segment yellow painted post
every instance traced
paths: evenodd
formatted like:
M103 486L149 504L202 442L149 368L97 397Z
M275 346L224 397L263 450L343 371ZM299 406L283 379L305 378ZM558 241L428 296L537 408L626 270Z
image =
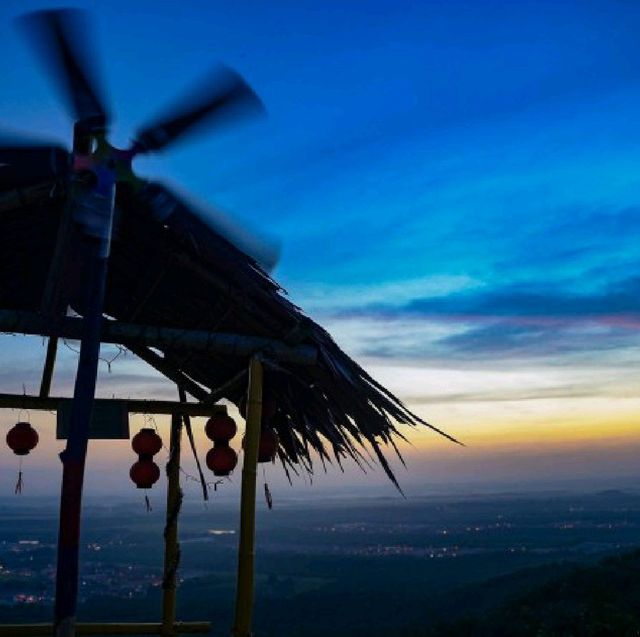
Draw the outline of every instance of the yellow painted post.
M177 634L174 627L176 619L176 572L179 564L180 554L178 539L178 514L180 509L182 496L180 489L180 455L181 449L182 415L174 414L171 421L170 454L166 469L167 475L167 490L166 521L164 534L165 548L164 559L162 637L172 637Z
M261 426L263 370L260 360L256 356L250 360L247 405L247 412L241 494L240 530L235 617L233 632L234 637L250 637L254 589L255 521L256 486L258 452Z

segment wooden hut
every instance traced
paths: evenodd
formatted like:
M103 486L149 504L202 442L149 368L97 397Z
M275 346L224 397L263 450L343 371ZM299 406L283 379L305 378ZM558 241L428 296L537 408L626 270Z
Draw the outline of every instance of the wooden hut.
M217 402L224 398L244 407L246 424L243 465L237 595L234 635L249 636L251 621L256 470L263 417L263 396L269 407L268 433L277 445L274 453L287 473L313 470L312 459L317 455L323 465L349 457L362 465L375 458L398 487L383 451L390 446L397 454L398 424L429 426L370 376L337 346L329 334L294 305L259 263L225 238L165 186L135 177L131 164L135 155L162 150L206 118L220 122L263 108L259 98L241 76L225 67L198 89L198 97L176 113L140 130L129 149L116 149L108 143L109 116L91 68L90 41L82 13L74 10L44 10L24 17L23 24L65 94L75 123L71 153L61 147L23 143L0 147L0 331L42 335L49 337L39 396L0 395L0 405L63 410L59 399L49 396L59 338L80 339L81 345L70 415L62 474L54 625L0 627L0 635L54 634L58 637L73 637L77 634L178 634L208 630L207 625L178 623L174 614L178 555L177 522L180 505L179 469L182 426L190 433L189 415L215 414L225 409ZM165 538L164 595L162 623L81 625L76 623L81 505L87 446L96 410L95 389L100 342L122 344L177 385L180 401L129 401L116 407L130 411L143 409L172 415ZM158 477L159 468L146 464L146 470ZM140 451L141 462L149 462L149 453ZM32 442L38 439L24 422Z
M254 260L228 242L157 184L137 182L135 188L118 184L101 335L101 341L123 345L167 377L197 401L197 406L166 407L173 417L169 482L165 578L168 584L161 624L114 625L108 630L170 635L206 629L204 624L179 624L175 618L175 580L179 494L180 414L215 412L217 402L224 397L238 405L249 395L244 474L235 635L249 635L251 617L255 483L261 395L267 396L276 406L270 423L278 435L277 457L287 473L313 470L312 458L317 455L323 465L349 457L361 465L374 456L397 487L397 482L384 456L385 447L397 451L398 424L431 426L413 413L339 348L329 334L286 298L284 291ZM29 399L46 408L55 355L55 343L58 337L80 338L84 307L81 256L74 252L73 229L66 203L70 182L62 176L58 178L51 166L66 159L52 151L49 164L40 173L34 164L29 183L0 178L0 331L44 335L50 338L40 395ZM106 625L78 625L79 634L103 634ZM20 627L19 634L48 634L51 626ZM64 303L74 314L46 310ZM16 626L0 628L0 634L15 634ZM157 213L165 197L167 208L163 216ZM3 396L0 406L12 405L11 397Z
M109 340L121 343L183 388L197 400L212 403L224 398L238 404L247 388L247 358L259 352L264 362L266 389L278 405L273 423L280 440L278 456L285 469L311 469L312 451L323 461L351 456L357 463L368 444L391 479L396 482L380 448L389 445L395 449L394 437L401 437L396 424L431 426L414 414L339 348L330 335L289 301L277 283L254 262L185 209L173 211L161 222L144 205L151 199L164 196L162 188L149 183L135 195L119 188L105 303L105 324L112 318L120 331ZM54 322L36 320L45 294L63 210L65 182L52 180L0 192L0 330L51 333L57 329ZM83 299L71 296L68 303L81 316ZM70 276L78 276L79 270L67 263ZM194 335L199 335L202 342L196 347ZM156 328L167 328L165 337Z

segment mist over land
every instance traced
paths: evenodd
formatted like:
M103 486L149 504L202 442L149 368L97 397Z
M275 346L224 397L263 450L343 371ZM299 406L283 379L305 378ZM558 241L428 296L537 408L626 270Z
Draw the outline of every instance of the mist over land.
M489 610L579 565L595 564L605 556L631 551L640 541L640 491L607 490L599 492L551 492L415 497L351 497L346 495L308 497L306 501L277 497L273 511L259 502L256 613L261 635L342 635L427 634L427 627ZM164 505L152 495L153 511L147 513L141 499L90 499L86 504L82 540L81 599L79 615L83 620L108 620L116 609L120 620L148 620L159 616ZM230 625L234 591L238 520L237 504L214 496L206 506L192 498L187 501L180 521L181 549L179 614L182 619L211 620L216 628ZM4 499L0 503L4 514L0 526L0 621L49 620L52 602L57 514L55 502L38 498Z

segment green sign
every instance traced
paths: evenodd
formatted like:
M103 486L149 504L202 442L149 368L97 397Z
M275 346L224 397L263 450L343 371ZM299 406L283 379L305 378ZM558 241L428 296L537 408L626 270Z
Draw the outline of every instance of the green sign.
M90 428L89 438L106 440L111 439L129 439L129 417L126 401L110 399L106 400L96 399L94 405ZM57 428L56 435L57 439L66 439L68 435L70 422L72 403L70 399L60 401L57 411Z

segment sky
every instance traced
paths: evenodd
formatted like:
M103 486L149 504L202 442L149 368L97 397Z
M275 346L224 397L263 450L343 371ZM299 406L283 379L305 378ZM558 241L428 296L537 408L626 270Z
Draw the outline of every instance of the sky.
M75 2L91 12L105 85L115 116L112 143L125 147L136 130L221 61L238 70L262 97L269 117L245 125L196 136L160 156L136 161L137 173L160 178L221 209L239 223L281 242L282 256L274 274L295 302L332 333L340 345L419 414L465 443L459 448L425 429L404 431L411 442L402 446L409 469L399 468L399 480L409 494L459 485L510 487L578 482L596 488L620 481L634 485L639 472L640 288L640 183L637 178L640 96L640 4L631 1L573 2L386 1L162 2ZM0 7L0 128L69 144L72 121L12 22L17 15L47 3L5 0ZM7 336L0 339L0 391L37 391L44 350L42 339ZM99 395L172 397L174 389L130 355L100 368ZM131 452L126 443L93 442L90 451L89 492L126 490ZM44 442L28 460L33 492L56 490L59 471L51 414L32 413ZM366 475L349 468L314 475L315 487L393 493L382 471ZM70 394L76 355L65 348L54 383L55 394ZM4 450L0 452L0 490L10 487L16 461ZM283 490L290 489L274 467L269 478ZM9 428L17 413L4 410L0 423ZM302 477L292 488L297 494L311 487Z

